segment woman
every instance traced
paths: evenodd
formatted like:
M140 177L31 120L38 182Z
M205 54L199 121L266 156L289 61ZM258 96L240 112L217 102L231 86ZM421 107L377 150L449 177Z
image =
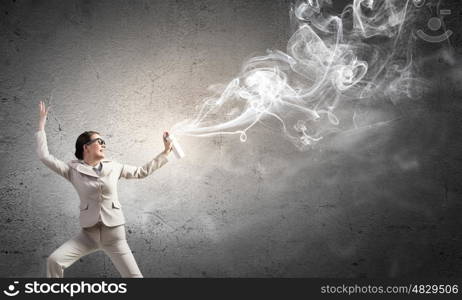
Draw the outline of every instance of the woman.
M109 256L122 277L143 277L139 269L132 253L127 243L124 224L125 220L118 198L117 189L117 183L120 178L144 178L168 162L167 156L172 150L171 143L167 140L165 134L163 139L165 148L159 155L141 167L132 166L105 159L104 151L106 147L104 141L96 131L86 131L79 136L76 142L75 160L65 163L51 155L48 150L45 127L48 111L49 110L41 100L39 106L40 114L39 127L36 133L37 143L37 153L41 161L49 168L65 178L74 186L78 193L80 200L80 221L81 231L77 236L66 242L52 253L47 260L47 277L63 277L65 268L71 265L82 256L101 249Z

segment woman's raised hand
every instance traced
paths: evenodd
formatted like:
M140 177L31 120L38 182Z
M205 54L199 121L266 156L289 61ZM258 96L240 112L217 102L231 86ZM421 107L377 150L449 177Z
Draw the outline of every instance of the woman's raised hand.
M164 147L164 149L163 153L165 154L169 154L172 150L172 142L169 138L168 140L169 135L168 132L164 132L163 137Z
M40 116L38 129L40 130L44 130L45 128L46 121L49 108L50 107L46 108L45 105L46 104L42 101L41 101L39 103L39 116Z

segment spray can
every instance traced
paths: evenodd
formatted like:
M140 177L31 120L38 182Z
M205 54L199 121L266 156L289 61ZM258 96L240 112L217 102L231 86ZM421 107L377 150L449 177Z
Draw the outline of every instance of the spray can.
M171 135L167 132L164 133L164 138L172 144L172 150L174 154L177 159L180 159L186 155L176 139Z

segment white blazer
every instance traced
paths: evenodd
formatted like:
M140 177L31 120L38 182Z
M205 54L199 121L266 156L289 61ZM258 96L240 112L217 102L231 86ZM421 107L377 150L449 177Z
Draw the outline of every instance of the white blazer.
M101 216L102 222L107 226L117 226L125 223L125 218L122 211L122 207L118 198L117 185L119 178L134 179L140 179L146 177L167 163L168 159L166 154L161 153L142 167L121 164L115 161L107 160L102 160L102 169L99 175L90 167L77 160L73 160L67 163L65 163L51 155L48 150L46 134L44 130L36 131L37 147L37 153L40 160L49 168L65 178L75 187L80 199L80 214L79 218L81 227L90 227L96 224Z

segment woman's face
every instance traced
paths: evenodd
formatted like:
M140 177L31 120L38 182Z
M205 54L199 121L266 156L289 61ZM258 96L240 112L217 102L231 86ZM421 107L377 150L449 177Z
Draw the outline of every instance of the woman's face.
M105 144L100 145L101 140L94 140L100 138L101 139L100 135L98 134L93 134L91 137L91 141L94 141L90 144L84 145L84 150L87 156L91 159L104 159L105 155L104 152L105 146L106 148Z

